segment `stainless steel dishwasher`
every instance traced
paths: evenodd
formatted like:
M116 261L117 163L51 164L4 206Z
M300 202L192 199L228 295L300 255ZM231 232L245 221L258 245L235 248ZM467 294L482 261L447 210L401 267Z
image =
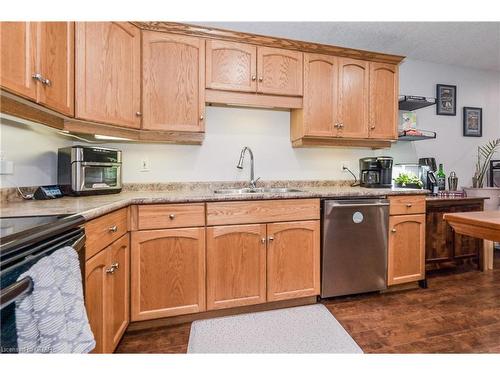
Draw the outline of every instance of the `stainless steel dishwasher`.
M385 199L358 199L354 200L327 200L323 201L322 234L322 273L321 294L322 298L374 291L386 289L387 255L388 222L389 214L389 202Z

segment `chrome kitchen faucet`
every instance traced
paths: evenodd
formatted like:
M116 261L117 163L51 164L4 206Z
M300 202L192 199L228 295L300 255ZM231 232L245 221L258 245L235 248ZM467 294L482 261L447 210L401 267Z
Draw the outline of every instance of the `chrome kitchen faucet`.
M242 150L240 156L237 166L238 169L243 169L243 163L245 155L245 152L248 151L250 155L250 160L251 164L250 175L249 187L252 189L256 189L256 184L260 177L256 179L255 180L254 171L254 156L252 150L248 147L245 146Z

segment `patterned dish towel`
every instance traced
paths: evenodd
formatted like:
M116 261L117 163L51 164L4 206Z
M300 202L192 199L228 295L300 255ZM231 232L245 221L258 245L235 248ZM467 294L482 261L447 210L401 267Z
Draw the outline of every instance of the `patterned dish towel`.
M77 253L72 247L64 247L41 259L26 272L20 275L18 280L28 276L33 280L33 292L16 301L16 324L19 353L89 353L96 345L89 323L84 304L81 272Z

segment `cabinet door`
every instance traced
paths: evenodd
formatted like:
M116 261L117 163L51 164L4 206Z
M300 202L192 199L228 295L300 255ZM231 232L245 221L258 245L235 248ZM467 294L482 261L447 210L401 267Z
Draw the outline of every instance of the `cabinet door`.
M109 314L107 314L105 322L107 326L106 332L107 344L106 352L113 352L118 344L128 325L129 321L129 294L130 290L129 285L129 277L130 273L129 264L130 254L129 235L127 234L116 241L105 250L108 254L107 262L109 267L114 267L113 271L108 275L107 280L109 290L108 297Z
M195 37L176 35L159 32L144 31L143 36L143 128L150 130L203 132L204 128L204 96L205 80L204 76L205 70L205 44L203 39Z
M347 138L368 138L368 104L369 82L369 63L365 61L346 58L339 58L339 130L338 135Z
M250 92L256 92L256 59L257 47L249 44L229 42L214 40L206 40L206 88L224 90Z
M444 213L448 211L446 208L428 208L428 212L426 214L426 238L425 242L426 250L425 252L426 256L426 262L435 262L448 261L453 259L453 241L454 233L450 225L443 219Z
M257 91L261 93L270 94L292 96L302 96L303 92L302 80L303 76L303 52L291 51L282 49L265 47L257 47L257 60L258 78Z
M131 257L131 316L133 321L152 319L205 311L205 228L189 228L185 229L153 230L133 232L131 239L132 252Z
M109 289L106 284L108 275L106 271L109 267L108 260L108 254L105 249L86 262L85 271L85 304L90 325L92 331L96 342L94 353L105 353L109 349L110 345L106 340L108 333L108 328L106 322L108 318L109 303L112 303L109 293Z
M268 224L267 278L267 301L274 301L308 296L319 295L320 291L320 221L310 221L279 223Z
M75 116L82 119L133 128L139 128L141 123L140 112L141 99L140 92L140 57L141 53L140 30L127 22L77 22L76 27L75 72L76 90L76 100Z
M49 80L46 84L39 84L39 102L44 105L69 116L74 116L74 22L40 22L40 50L38 54L40 61L40 70L43 77Z
M370 116L369 123L369 137L377 139L397 139L398 96L399 91L398 74L398 69L397 65L370 62L369 107Z
M266 224L261 224L249 225L219 226L207 228L207 309L210 310L262 303L266 301Z
M304 135L309 136L333 136L338 131L334 126L337 122L338 92L337 86L338 74L338 65L336 57L326 55L310 54L304 54L304 77L303 118Z
M388 285L394 285L423 279L425 276L425 214L420 214L416 215L405 215L391 216L389 222L388 261Z
M37 23L33 22L0 22L0 83L1 87L11 92L36 101L37 93L37 83L32 76L36 73L40 73L36 64Z

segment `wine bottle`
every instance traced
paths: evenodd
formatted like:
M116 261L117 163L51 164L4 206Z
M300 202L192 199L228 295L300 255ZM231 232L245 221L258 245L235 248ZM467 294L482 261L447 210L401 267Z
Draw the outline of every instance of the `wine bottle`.
M441 190L445 190L446 186L446 176L444 172L443 165L444 164L439 164L439 169L437 175L438 185L438 189Z

